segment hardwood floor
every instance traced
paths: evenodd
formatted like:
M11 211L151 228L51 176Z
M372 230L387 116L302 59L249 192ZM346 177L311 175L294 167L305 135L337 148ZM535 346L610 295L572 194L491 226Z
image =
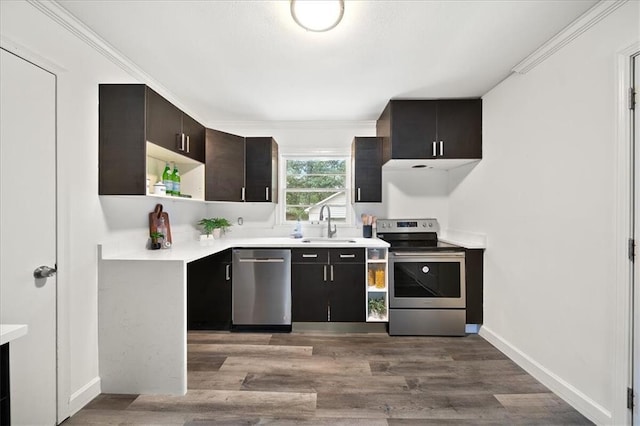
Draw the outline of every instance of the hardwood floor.
M331 334L327 333L255 334L215 332L190 332L188 338L188 394L182 397L102 394L63 424L68 425L185 425L190 426L271 424L284 425L479 425L533 424L548 425L591 424L588 420L476 334L463 337L391 337L385 334Z

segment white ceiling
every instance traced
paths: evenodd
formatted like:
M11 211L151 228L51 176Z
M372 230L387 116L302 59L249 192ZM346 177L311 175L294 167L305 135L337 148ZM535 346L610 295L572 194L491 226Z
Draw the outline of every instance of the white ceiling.
M60 4L162 85L205 122L238 121L339 120L376 120L389 98L479 97L483 95L508 75L511 68L595 4L598 0L406 1L346 1L343 21L332 31L324 33L307 32L296 25L290 15L288 1L184 1L58 0Z

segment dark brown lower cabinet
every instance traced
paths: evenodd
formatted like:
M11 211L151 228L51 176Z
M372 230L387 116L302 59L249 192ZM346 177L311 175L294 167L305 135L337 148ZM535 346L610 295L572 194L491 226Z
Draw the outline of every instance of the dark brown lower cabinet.
M10 408L10 392L9 369L9 343L6 343L0 346L0 425L11 425Z
M192 330L230 330L231 326L232 289L231 272L231 250L227 250L221 253L216 254L189 263L187 267L187 329Z
M365 278L364 249L310 249L292 249L292 322L362 322L366 321L365 296ZM334 263L329 259L342 259Z
M466 324L483 324L483 249L467 249L465 254L466 280Z
M327 265L325 264L303 263L292 263L292 322L326 322L328 319L328 297L327 284L324 279L324 271Z
M364 263L341 263L329 266L333 268L333 280L329 286L330 321L341 322L362 322L366 321L365 296L365 270Z

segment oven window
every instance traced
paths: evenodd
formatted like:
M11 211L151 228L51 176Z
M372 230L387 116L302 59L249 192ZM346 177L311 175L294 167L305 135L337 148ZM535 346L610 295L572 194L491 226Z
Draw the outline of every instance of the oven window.
M461 284L460 262L417 262L394 262L394 276L393 280L394 297L399 298L457 298L461 297Z

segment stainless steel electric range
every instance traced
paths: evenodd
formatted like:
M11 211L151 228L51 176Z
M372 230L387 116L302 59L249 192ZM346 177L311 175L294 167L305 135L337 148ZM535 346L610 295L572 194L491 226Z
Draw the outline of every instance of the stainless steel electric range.
M465 284L465 252L463 248L438 240L439 225L436 219L379 219L377 223L378 237L389 243L389 335L444 335L457 336L465 334L466 311Z

